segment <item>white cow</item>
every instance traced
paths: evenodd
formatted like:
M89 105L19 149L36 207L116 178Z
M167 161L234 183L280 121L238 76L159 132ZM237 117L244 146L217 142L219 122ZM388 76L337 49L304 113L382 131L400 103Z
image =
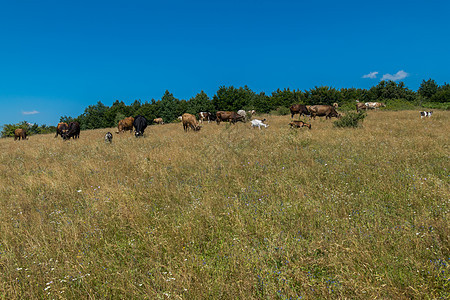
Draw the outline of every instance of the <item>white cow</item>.
M262 125L264 127L266 128L270 125L263 123L266 119L261 120L257 119L253 119L252 121L251 119L251 124L252 128L258 127L260 130Z
M380 107L384 107L387 106L383 103L379 102L366 102L365 105L367 108L368 109L379 109Z
M238 109L237 114L243 117L244 122L247 122L247 112L246 114L245 110L239 110Z

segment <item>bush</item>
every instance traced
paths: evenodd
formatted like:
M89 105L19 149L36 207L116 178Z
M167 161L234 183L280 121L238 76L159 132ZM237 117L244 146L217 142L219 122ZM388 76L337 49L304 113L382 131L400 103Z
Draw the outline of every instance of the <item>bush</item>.
M355 111L356 109L356 101L352 101L354 102L345 102L341 104L338 108L339 111L353 111L351 110Z
M431 109L435 109L450 110L450 102L441 103L431 102L426 102L428 103L423 103L422 106L424 108Z
M450 88L447 84L445 87L443 87L430 98L430 101L433 102L437 102L444 103L450 101Z
M270 114L277 115L289 115L290 113L290 109L286 107L282 106L279 107L275 110L270 111Z
M334 126L341 128L347 127L351 127L355 128L359 126L359 122L363 121L367 114L364 112L354 113L356 112L349 112L344 116L342 117L338 120L334 122Z
M386 109L391 110L397 111L398 110L412 110L417 109L416 105L413 103L404 99L390 99L385 102L386 106ZM378 102L382 102L384 101L380 101Z

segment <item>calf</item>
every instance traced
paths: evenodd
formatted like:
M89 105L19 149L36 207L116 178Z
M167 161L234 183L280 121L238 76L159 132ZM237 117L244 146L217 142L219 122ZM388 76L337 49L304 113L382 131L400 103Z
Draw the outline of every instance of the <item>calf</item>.
M422 119L424 118L422 117L431 117L431 116L433 113L433 111L428 111L430 112L424 111L420 111L421 120Z
M112 143L113 135L109 132L108 131L105 135L104 139L106 143L107 142Z
M263 125L266 129L269 125L262 122L266 121L266 119L261 120L256 119L252 120L251 119L251 124L252 128L258 127L260 130Z
M294 128L309 127L307 128L311 129L311 124L303 122L304 121L293 121L288 124L292 127L290 128Z

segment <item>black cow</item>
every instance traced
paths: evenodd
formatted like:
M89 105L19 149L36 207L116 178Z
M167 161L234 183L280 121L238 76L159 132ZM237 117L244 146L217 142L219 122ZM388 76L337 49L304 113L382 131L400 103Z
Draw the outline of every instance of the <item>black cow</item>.
M216 121L217 118L216 113L210 113L209 120L212 121Z
M147 122L146 118L144 116L138 115L134 120L133 125L135 129L135 135L136 137L143 136L143 135L148 123Z
M65 132L61 134L62 138L65 140L72 138L75 139L75 138L79 138L80 132L80 124L77 122L71 122L68 127L68 130Z

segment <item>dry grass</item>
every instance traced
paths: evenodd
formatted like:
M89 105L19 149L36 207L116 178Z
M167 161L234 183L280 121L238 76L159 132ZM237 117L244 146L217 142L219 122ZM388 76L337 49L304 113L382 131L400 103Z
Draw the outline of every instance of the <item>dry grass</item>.
M312 120L312 130L288 128L289 117L266 116L271 127L262 130L251 129L249 124L226 125L205 124L200 132L183 133L181 123L147 127L145 139L137 139L131 134L115 134L112 145L104 143L103 136L108 130L82 131L80 139L65 142L50 135L33 136L27 141L0 140L0 297L6 299L21 298L161 298L188 299L211 298L231 299L402 298L450 298L449 152L450 112L436 111L432 118L421 120L417 112L385 112L370 112L360 129L336 129L329 120Z

